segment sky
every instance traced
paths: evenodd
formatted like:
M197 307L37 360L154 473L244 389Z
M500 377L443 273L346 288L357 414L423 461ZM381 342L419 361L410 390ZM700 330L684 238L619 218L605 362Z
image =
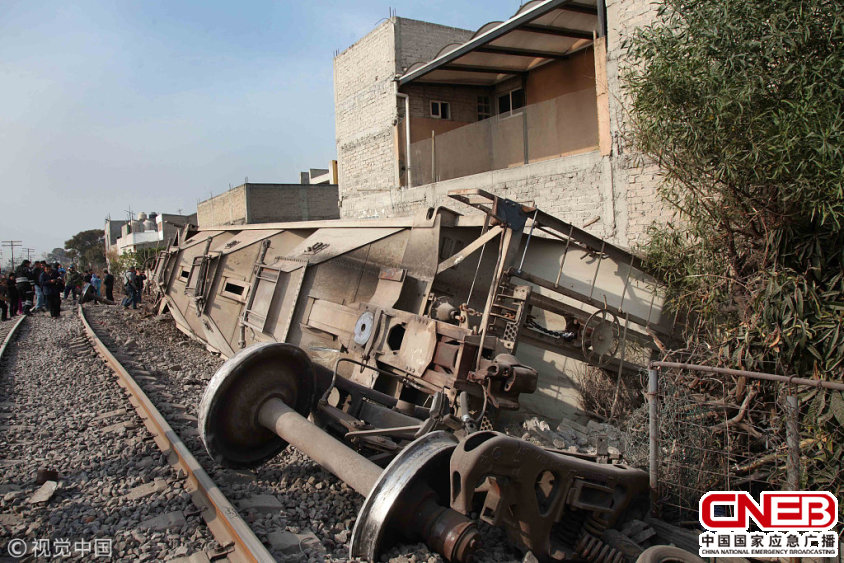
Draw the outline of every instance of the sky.
M520 0L428 0L380 2L369 0L251 1L243 2L156 0L75 0L71 2L1 0L0 5L0 197L0 240L19 240L39 258L82 230L102 228L106 216L124 220L127 210L194 213L198 202L244 182L298 183L300 170L326 167L336 157L333 104L333 57L368 33L394 9L399 16L475 30L488 21L508 19L519 7ZM3 265L9 260L9 248L1 247Z

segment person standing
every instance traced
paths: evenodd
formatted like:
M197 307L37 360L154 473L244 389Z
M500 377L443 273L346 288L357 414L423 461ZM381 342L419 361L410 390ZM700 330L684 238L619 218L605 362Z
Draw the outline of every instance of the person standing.
M137 291L136 270L134 266L130 266L123 275L124 290L126 294L126 296L121 303L125 309L131 304L133 309L137 309L138 298L137 295Z
M67 299L68 294L71 293L73 298L74 304L76 303L79 290L83 282L83 278L75 267L71 266L68 270L66 277L67 279L64 292L65 299Z
M103 280L103 284L105 288L106 298L111 301L114 301L113 291L114 281L114 277L107 269L104 272L105 275Z
M42 288L42 293L49 309L52 318L60 318L60 312L62 282L61 278L57 270L50 265L45 263L43 271L40 278L40 284Z
M41 261L35 261L32 271L32 280L35 297L35 303L32 312L36 312L46 310L46 305L43 292L43 289L40 284L41 276L44 271L44 268Z
M32 270L30 267L31 262L25 259L17 268L15 272L17 293L21 302L21 312L26 315L29 314L32 307L34 280L32 280Z
M142 296L144 288L146 277L142 270L141 272L136 272L136 277L137 299L138 303L142 303Z
M19 300L15 276L13 272L8 275L6 286L10 318L17 315L19 307Z
M91 284L94 288L97 295L100 296L102 292L100 292L102 281L100 277L93 271L91 279Z
M0 321L7 321L8 303L7 280L4 276L0 275Z

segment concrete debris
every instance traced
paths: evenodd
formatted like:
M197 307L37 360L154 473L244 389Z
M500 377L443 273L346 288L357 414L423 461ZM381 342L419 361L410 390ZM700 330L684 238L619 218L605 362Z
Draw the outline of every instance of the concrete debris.
M120 416L124 418L127 413L127 409L121 408L122 409L117 409L103 413L93 419L97 421Z
M49 480L42 484L40 488L29 498L28 503L31 504L43 504L50 500L53 496L58 488L58 482Z
M325 554L325 548L315 534L310 529L306 529L303 533L297 535L300 547L303 551L311 555L318 554Z
M238 508L245 512L249 511L260 512L277 512L283 509L283 506L275 496L269 495L257 495L242 499L236 502Z
M176 511L157 516L143 521L139 525L140 528L156 531L164 531L172 529L178 529L182 527L186 524L186 520L183 511Z
M197 552L185 557L179 557L169 560L169 563L211 563L208 553L204 552Z
M286 555L291 555L301 553L300 543L300 539L297 535L288 531L280 530L268 533L267 538L272 549Z
M138 486L132 489L125 497L128 500L137 500L156 493L162 492L167 490L169 486L165 480L157 477L153 482Z

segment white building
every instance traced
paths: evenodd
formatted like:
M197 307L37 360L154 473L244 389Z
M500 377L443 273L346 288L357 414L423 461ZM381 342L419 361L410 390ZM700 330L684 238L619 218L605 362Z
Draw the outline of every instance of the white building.
M141 212L136 219L129 221L118 221L106 220L105 231L106 256L116 248L118 256L130 252L136 252L143 249L162 247L166 246L169 240L173 237L187 225L197 226L197 215L160 214L153 212L149 214ZM114 236L119 227L119 237Z

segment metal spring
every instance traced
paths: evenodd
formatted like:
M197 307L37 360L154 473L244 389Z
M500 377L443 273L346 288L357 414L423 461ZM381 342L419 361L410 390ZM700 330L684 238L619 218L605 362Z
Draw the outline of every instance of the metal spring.
M584 524L585 516L584 512L575 510L567 513L564 520L559 523L563 524L555 527L555 535L564 543L569 546L573 546L577 545L578 540L581 535L581 530Z
M624 555L619 551L588 532L584 532L579 541L576 548L578 555L588 561L595 563L623 563L625 559Z

